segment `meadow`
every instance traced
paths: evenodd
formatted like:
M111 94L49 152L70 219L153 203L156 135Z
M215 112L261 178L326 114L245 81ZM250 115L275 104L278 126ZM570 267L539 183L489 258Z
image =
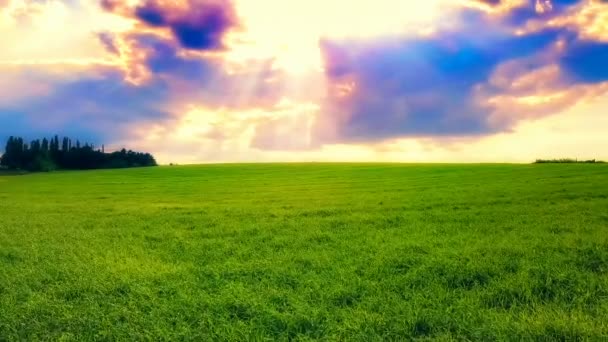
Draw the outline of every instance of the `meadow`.
M137 169L58 172L0 177L0 340L342 340L365 341L423 339L448 340L596 340L608 338L608 164L476 165L312 164L284 164L181 166Z

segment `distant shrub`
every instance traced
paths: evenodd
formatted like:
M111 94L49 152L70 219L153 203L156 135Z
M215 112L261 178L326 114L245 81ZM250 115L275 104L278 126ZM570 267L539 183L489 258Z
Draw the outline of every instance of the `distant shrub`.
M45 172L49 172L54 170L58 168L57 167L53 160L52 160L47 156L49 155L38 155L40 156L35 156L33 160L27 165L27 170L32 171Z
M534 164L544 164L565 163L581 163L592 164L605 163L604 161L596 160L597 159L587 160L582 160L566 158L561 158L563 159L537 159Z

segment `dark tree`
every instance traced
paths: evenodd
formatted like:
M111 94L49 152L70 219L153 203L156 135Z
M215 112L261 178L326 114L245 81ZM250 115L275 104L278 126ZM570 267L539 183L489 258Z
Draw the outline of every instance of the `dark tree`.
M9 168L16 168L19 164L20 155L18 154L17 145L18 142L17 139L11 136L7 141L5 149L5 153L0 161L0 165Z
M55 152L59 151L59 138L56 134L55 137L53 139L53 149Z
M41 140L33 140L29 146L20 138L10 136L7 141L4 154L0 160L0 165L10 169L20 169L34 171L50 171L56 169L84 169L117 168L156 166L157 164L153 156L148 153L141 153L123 149L117 152L105 153L105 146L100 150L96 150L93 144L87 143L81 145L80 141L76 140L76 145L72 146L71 140L67 137L62 139L61 150L58 135L49 140L45 138Z
M62 152L66 153L69 149L69 139L66 137L64 137L62 141Z

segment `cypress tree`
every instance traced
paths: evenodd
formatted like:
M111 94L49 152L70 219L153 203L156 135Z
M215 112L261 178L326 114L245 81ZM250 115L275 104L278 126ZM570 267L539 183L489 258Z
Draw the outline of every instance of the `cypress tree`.
M0 165L7 167L11 167L13 155L14 147L14 137L10 136L6 143L5 150L4 154L0 160Z
M35 154L39 153L41 149L41 145L39 140L33 140L30 145L31 146L31 150L30 152L35 155Z
M59 149L59 137L56 135L55 135L53 140L54 150L56 153Z
M62 150L63 152L67 152L69 149L69 145L68 138L66 137L64 137L62 141Z
M25 163L25 154L28 148L27 144L25 144L22 138L18 138L16 142L15 149L15 168L22 168Z

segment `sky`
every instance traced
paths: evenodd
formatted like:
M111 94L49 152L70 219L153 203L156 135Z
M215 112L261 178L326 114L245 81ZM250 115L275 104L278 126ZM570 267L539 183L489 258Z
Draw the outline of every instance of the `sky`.
M608 159L608 0L109 0L0 0L0 140L15 135L30 138L62 134L114 150L124 147L153 153L160 163L342 161L419 162L528 162L540 158Z

